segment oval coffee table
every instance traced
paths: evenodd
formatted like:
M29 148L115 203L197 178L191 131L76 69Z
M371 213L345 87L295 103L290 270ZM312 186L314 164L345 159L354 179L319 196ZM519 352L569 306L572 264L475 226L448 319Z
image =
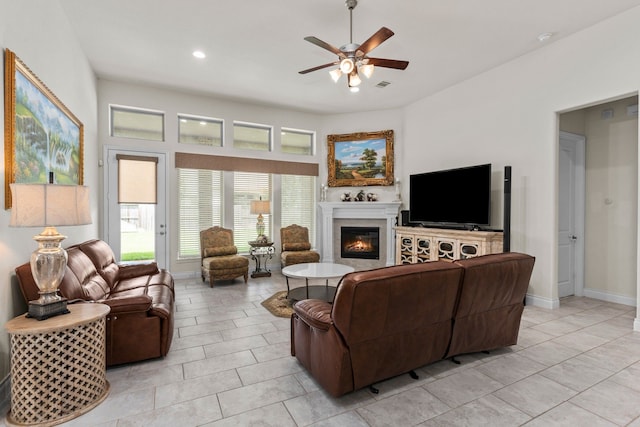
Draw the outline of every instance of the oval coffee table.
M287 298L292 300L315 299L320 299L328 302L332 302L337 288L333 286L328 286L328 280L332 278L340 278L346 274L355 271L354 268L346 265L331 263L303 263L287 266L282 269L282 274L286 277L287 291ZM301 287L290 289L289 282L289 278L301 278L305 279L305 288ZM309 279L325 279L325 286L309 286Z

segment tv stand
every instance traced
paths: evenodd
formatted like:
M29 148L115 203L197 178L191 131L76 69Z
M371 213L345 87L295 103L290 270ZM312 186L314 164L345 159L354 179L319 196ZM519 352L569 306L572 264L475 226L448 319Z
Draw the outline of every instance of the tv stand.
M419 263L443 259L448 260L464 259L492 253L499 253L503 251L503 233L498 231L478 231L454 229L414 227L396 227L396 265Z

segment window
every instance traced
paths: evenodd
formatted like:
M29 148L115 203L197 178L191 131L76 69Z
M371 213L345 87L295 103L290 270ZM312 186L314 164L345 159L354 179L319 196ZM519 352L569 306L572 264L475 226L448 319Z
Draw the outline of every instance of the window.
M259 173L234 172L234 195L233 199L234 209L234 221L233 225L234 235L234 242L238 249L238 252L248 252L250 247L248 243L250 241L256 240L257 236L256 224L257 222L257 215L250 215L250 205L252 200L258 200L261 196L263 200L270 200L271 190L271 175ZM265 233L272 241L271 232L271 214L267 215L263 215L265 226Z
M223 134L223 121L218 119L184 115L178 115L179 123L179 143L203 145L221 147Z
M297 224L308 228L311 246L315 247L314 237L315 239L315 188L316 178L312 176L286 175L281 175L281 226L285 227L292 224Z
M287 153L305 155L313 155L315 134L314 132L290 129L282 128L281 135L281 152Z
M137 109L130 107L112 106L110 111L111 117L111 136L141 139L157 141L164 141L164 113L156 111Z
M245 149L250 150L271 151L272 129L271 127L245 123L235 122L234 125L234 139L233 144L235 148Z
M178 259L200 257L200 246L199 235L200 231L212 226L222 226L222 171L187 169L178 169L179 211L179 240Z

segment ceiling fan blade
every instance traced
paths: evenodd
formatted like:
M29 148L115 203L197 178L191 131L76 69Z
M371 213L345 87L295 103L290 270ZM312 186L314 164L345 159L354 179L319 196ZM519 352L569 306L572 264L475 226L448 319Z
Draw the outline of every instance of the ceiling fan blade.
M365 55L383 42L395 34L393 31L385 27L383 27L379 30L363 43L358 49L360 51Z
M322 69L333 65L337 65L339 63L337 62L333 62L329 63L318 66L300 71L299 70L299 74L305 74Z
M329 51L337 55L341 58L345 58L345 54L337 48L313 36L308 36L303 39L313 44Z
M409 64L409 61L396 60L377 58L368 58L368 63L376 66L403 70L406 69Z

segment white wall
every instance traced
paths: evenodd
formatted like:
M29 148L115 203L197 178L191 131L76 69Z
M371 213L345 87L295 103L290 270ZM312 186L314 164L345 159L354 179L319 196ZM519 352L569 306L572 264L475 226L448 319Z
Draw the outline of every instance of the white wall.
M550 307L557 305L557 170L558 112L637 92L640 85L640 52L636 46L640 35L640 8L636 8L566 38L406 107L404 132L406 141L403 174L488 162L494 165L494 183L500 184L501 171L505 165L513 166L512 195L512 250L526 252L537 257L529 292L532 302ZM501 211L492 214L492 225L501 226ZM465 189L452 189L463 196Z
M619 302L635 302L637 290L636 286L637 280L636 274L638 195L638 116L627 116L627 106L638 103L637 96L618 101L585 109L586 162L585 245L585 274L584 295ZM613 118L603 119L601 114L604 109L613 111Z
M97 143L96 84L94 75L73 33L69 30L67 20L57 1L20 0L20 1L1 0L0 8L0 48L12 50L84 124L85 164L84 181L91 189L91 200L93 224L75 227L61 227L60 232L68 236L63 245L67 246L97 236L97 201L99 197L97 172L94 167L97 157ZM37 247L31 236L41 232L36 228L8 228L10 211L1 210L0 218L0 275L3 279L0 286L0 324L4 325L9 319L25 312L26 308L14 275L14 268L29 260L30 253ZM9 372L10 351L8 336L4 331L0 336L0 382ZM4 202L4 150L0 156L2 198ZM1 98L0 102L4 118L4 104ZM3 131L0 138L4 138Z

